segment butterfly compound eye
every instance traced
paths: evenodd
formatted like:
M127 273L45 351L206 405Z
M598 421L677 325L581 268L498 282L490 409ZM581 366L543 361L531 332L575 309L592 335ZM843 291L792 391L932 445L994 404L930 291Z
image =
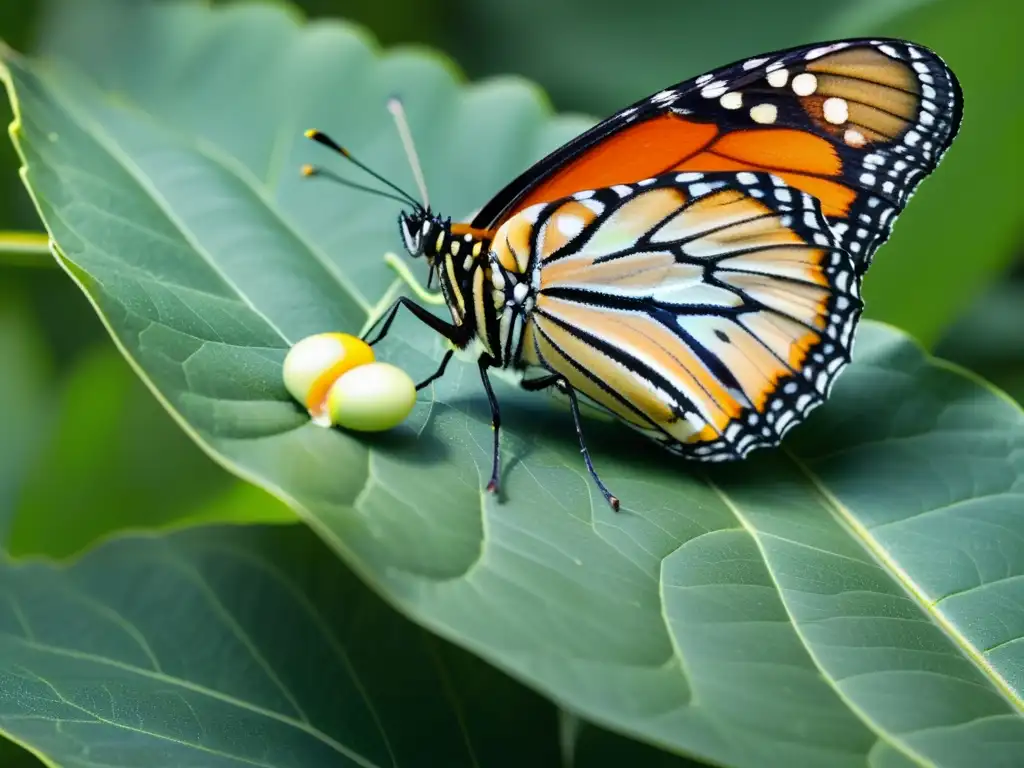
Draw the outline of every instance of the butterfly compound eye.
M418 257L423 255L424 234L429 224L420 216L403 213L399 215L399 227L405 248L412 257Z

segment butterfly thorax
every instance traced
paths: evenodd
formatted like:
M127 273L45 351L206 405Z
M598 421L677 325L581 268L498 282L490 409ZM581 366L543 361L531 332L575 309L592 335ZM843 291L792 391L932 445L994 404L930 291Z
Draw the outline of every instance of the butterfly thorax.
M490 251L494 232L452 222L423 210L400 216L400 229L409 255L426 257L431 276L436 274L441 292L449 309L454 324L460 332L452 342L462 350L476 342L480 352L490 357L494 365L504 368L514 359L514 350L509 344L511 318L515 313L524 289L517 289L518 280L494 261Z

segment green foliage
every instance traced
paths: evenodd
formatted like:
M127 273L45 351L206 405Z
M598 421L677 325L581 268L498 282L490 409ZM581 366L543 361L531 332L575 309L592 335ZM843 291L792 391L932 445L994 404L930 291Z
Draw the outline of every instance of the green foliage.
M125 538L99 548L71 566L0 564L0 586L6 598L0 611L0 726L63 766L223 766L256 765L290 768L317 766L489 766L558 765L557 719L554 708L477 660L420 630L376 598L309 532L299 526L196 529L163 537Z
M533 88L511 80L462 87L443 60L408 51L381 56L344 24L302 26L272 7L172 5L127 12L133 35L67 49L64 61L6 60L21 122L14 135L27 166L27 180L64 267L88 296L127 357L191 436L233 472L287 501L349 565L407 615L592 720L666 748L727 764L999 764L1024 747L1020 645L1023 555L1008 543L1021 537L1023 415L1017 406L957 371L928 358L899 332L867 323L832 400L778 452L714 472L682 464L610 424L587 425L596 461L625 506L618 516L605 507L584 474L568 418L543 399L499 387L505 413L505 495L499 502L480 493L489 465L489 420L472 367L460 367L420 401L410 425L385 436L357 437L312 426L283 390L279 367L288 344L314 331L359 329L398 287L380 257L398 246L390 204L299 179L298 165L326 158L300 139L310 124L335 133L388 176L408 179L382 104L391 92L404 95L436 206L460 217L520 168L580 129L582 121L550 118ZM72 657L24 646L38 619L11 611L5 633L7 672L22 687L4 727L55 756L82 742L52 722L82 715L108 722L98 741L117 749L118 712L151 712L141 729L165 758L184 762L187 748L279 765L317 764L325 742L303 726L303 711L327 712L312 728L347 748L366 734L327 703L355 699L310 688L312 657L295 651L268 615L294 615L301 594L341 639L356 584L300 531L255 528L115 541L70 567L11 566L12 593L31 588L34 608L85 584L92 611L117 618L103 649L79 647L97 631L52 640ZM430 333L406 319L380 350L416 375L431 371L442 347ZM458 749L450 708L429 704L423 709L450 725L426 728L414 718L383 729L389 742L428 732L437 749ZM212 606L221 619L188 613L175 631L209 631L200 644L165 635L167 613ZM176 647L206 644L220 653L169 658L137 641ZM148 613L133 586L148 566L157 611ZM81 677L107 680L115 708L93 689L63 688ZM290 591L257 571L293 569ZM372 740L354 752L377 763L387 750ZM177 662L155 693L148 672ZM240 727L261 734L250 743L230 736ZM394 663L368 658L367 676ZM118 752L118 766L142 758Z
M1024 325L1024 268L991 286L971 309L946 335L938 348L939 354L983 374L986 378L1002 388L1019 402L1024 404L1024 334L1020 333Z
M39 452L49 419L46 396L52 364L40 333L32 323L23 297L16 282L8 280L0 288L0 357L4 362L4 375L0 377L0 454L3 460L0 464L0 541L6 540L10 520L5 511L11 509L17 502L24 475Z
M259 492L232 481L176 426L115 350L105 346L88 353L65 380L60 392L47 392L47 404L55 426L42 453L22 482L20 499L7 544L11 555L43 554L64 558L109 533L134 528L152 528L201 522L208 513L213 521L228 522L233 513L246 522L295 520L281 505L255 503ZM250 504L227 503L226 496L248 497ZM89 515L68 515L67 509L91 510ZM60 467L60 482L54 482L54 467ZM103 449L81 450L87 444Z
M588 439L602 474L625 504L618 516L606 507L584 473L568 414L554 401L502 385L505 493L497 501L480 493L490 464L489 416L473 366L457 365L420 401L409 425L386 435L353 436L312 426L283 390L279 367L289 343L318 330L356 331L403 289L381 258L398 249L393 204L298 177L299 164L336 161L300 137L312 125L333 133L384 174L412 186L383 102L393 92L404 96L435 206L462 218L522 168L590 123L590 118L551 117L539 91L512 77L465 86L445 59L408 49L380 55L363 32L339 23L304 26L284 7L245 5L213 10L200 3L56 2L38 59L6 55L27 182L65 271L4 272L0 295L0 541L12 555L48 558L0 561L0 730L57 766L388 765L688 766L684 753L729 766L1010 765L1024 748L1024 587L1024 418L1019 407L970 375L926 355L900 331L868 322L832 399L777 452L713 471L677 461L613 424L587 423ZM530 19L530 47L478 45L474 67L534 69L562 104L574 98L601 113L720 62L802 40L872 32L910 36L946 55L968 89L968 120L954 150L910 206L868 279L872 311L931 343L1006 257L1021 198L1007 194L1019 156L1020 105L1010 104L1010 26L954 0L746 5L754 21L742 26L718 4L633 4L513 6L487 0L447 25L422 9L381 19L380 3L352 5L391 41L478 24L461 42L516 37L515 24ZM948 335L940 348L988 371L992 360L1020 359L1016 296L1009 285ZM432 371L443 349L434 336L405 316L378 353L420 377ZM0 741L1 765L38 762ZM98 346L97 313L119 347ZM983 181L991 197L960 192Z

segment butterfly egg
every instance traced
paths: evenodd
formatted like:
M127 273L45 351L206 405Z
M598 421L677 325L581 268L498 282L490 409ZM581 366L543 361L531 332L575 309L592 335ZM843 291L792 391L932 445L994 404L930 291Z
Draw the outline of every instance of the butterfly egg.
M387 363L373 362L350 370L338 378L331 387L327 399L327 411L333 424L350 430L368 432L383 431L398 426L409 414L416 402L416 390L413 381L402 369Z
M322 426L330 426L327 406L328 394L331 388L342 375L358 367L374 362L375 358L372 348L357 337L348 334L331 332L312 335L304 338L295 344L286 355L283 368L284 384L291 395L306 407L314 421Z

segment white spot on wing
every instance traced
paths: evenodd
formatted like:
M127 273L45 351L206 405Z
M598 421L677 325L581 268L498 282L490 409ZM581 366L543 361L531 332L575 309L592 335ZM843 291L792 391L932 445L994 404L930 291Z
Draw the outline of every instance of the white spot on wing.
M777 117L777 107L773 104L767 103L763 103L755 106L750 109L750 116L753 121L760 124L770 124L774 123Z
M848 120L849 114L848 104L845 99L837 97L829 97L823 103L822 107L825 120L831 124L840 125L844 123Z
M844 139L847 144L853 147L863 147L866 143L866 137L859 131L853 128L846 130L844 135Z
M584 222L580 217L568 214L563 214L558 216L557 225L560 233L569 238L575 238L584 228Z
M699 197L709 193L724 186L724 182L716 182L714 183L696 183L689 186L689 191L692 196Z
M795 94L799 96L808 96L814 93L817 88L817 79L815 75L807 72L804 72L794 77L792 83L792 88Z
M702 89L701 94L704 98L715 99L723 95L727 89L727 84L722 81L716 81L706 86Z
M739 109L742 105L743 100L741 92L733 91L725 94L720 98L720 103L723 108L730 110L734 110Z
M777 88L784 87L788 81L789 74L787 69L779 67L779 69L769 72L766 78L770 86Z

